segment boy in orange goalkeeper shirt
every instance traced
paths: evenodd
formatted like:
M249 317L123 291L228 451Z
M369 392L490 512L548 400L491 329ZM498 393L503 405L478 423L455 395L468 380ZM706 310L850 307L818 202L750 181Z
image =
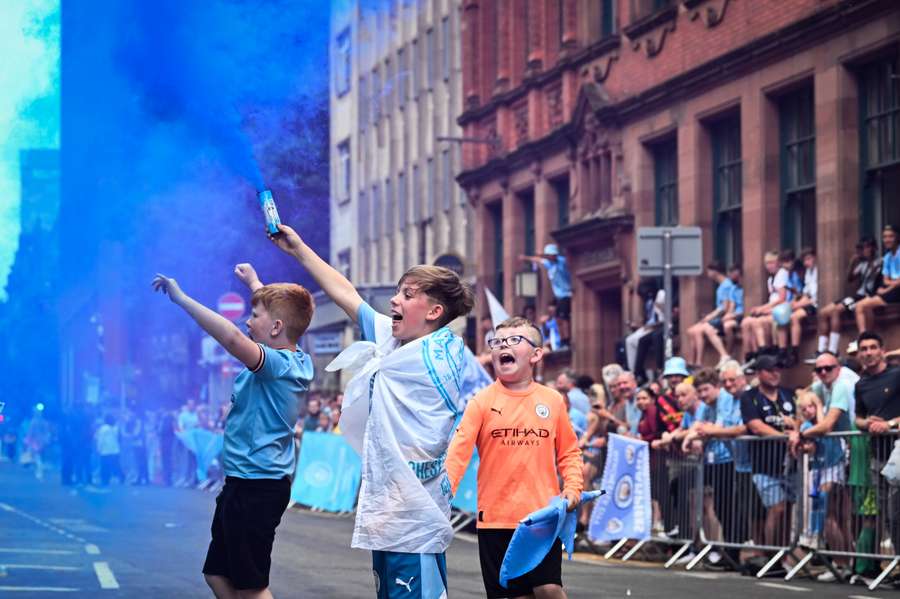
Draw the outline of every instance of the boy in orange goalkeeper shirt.
M487 598L532 596L537 599L566 598L561 581L562 548L558 539L546 557L535 569L518 578L510 579L508 589L499 584L500 569L509 543L520 520L535 510L546 507L553 497L560 495L566 499L570 511L578 505L583 487L581 452L562 396L556 391L533 381L533 369L543 358L543 341L541 331L527 319L515 317L500 323L490 344L492 363L497 380L477 394L469 403L448 450L446 465L453 493L457 489L476 445L479 453L477 530L481 567ZM563 478L563 490L559 485L559 476Z

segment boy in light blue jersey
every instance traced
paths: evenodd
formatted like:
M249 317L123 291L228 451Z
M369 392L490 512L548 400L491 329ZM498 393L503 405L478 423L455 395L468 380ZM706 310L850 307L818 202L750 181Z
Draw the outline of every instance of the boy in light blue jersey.
M252 313L247 323L248 335L243 334L236 325L185 294L174 279L158 274L152 282L154 289L165 293L227 351L246 366L235 379L231 408L225 424L224 441L224 468L226 482L216 501L216 508L211 530L212 536L203 570L207 583L219 599L235 597L272 597L268 589L272 546L276 529L290 499L291 477L294 471L293 429L298 415L298 396L308 389L313 376L312 359L297 348L297 342L308 326L315 308L310 293L300 285L283 283L262 285L250 264L239 264L234 272L252 291Z
M724 266L718 262L713 262L707 265L706 272L707 277L717 284L715 296L715 308L707 314L698 322L687 329L688 336L691 340L690 351L687 358L689 363L696 365L702 364L707 339L719 355L719 367L730 359L720 334L724 335L723 321L735 311L734 293L735 283L726 275Z

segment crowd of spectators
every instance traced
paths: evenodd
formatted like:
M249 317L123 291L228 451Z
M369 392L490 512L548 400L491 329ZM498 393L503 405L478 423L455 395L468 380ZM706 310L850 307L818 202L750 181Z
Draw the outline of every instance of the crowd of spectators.
M900 427L900 351L888 352L880 335L866 331L858 337L856 354L844 360L826 349L816 357L803 386L787 388L782 381L782 364L777 355L761 354L750 368L729 358L716 367L693 367L680 356L668 359L661 377L639 385L634 374L615 363L605 366L599 383L567 370L556 379L555 386L567 398L571 419L583 449L586 488L599 486L610 433L642 439L650 444L650 468L654 539L685 539L717 543L722 550L711 550L705 558L708 567L734 569L754 574L771 559L759 550L788 546L793 531L803 531L802 544L823 550L890 555L900 550L900 493L882 474ZM851 579L868 583L879 573L876 560L834 556L833 569L820 574L820 580ZM783 576L792 563L788 557L771 572ZM688 515L700 509L700 529L694 529ZM696 468L702 464L703 489L696 489ZM580 514L581 530L588 524L589 513ZM678 560L685 564L696 557L692 551ZM854 431L866 431L870 436L849 436ZM580 546L591 545L582 533Z
M66 486L86 486L98 491L114 483L133 485L152 484L218 490L223 480L220 459L214 459L207 470L206 479L198 477L196 456L178 435L196 428L218 435L223 433L230 404L224 403L217 409L189 398L179 409L102 408L96 405L79 404L66 409L53 421L45 417L43 405L36 407L31 415L15 424L6 421L0 432L2 443L0 461L12 461L32 470L39 479L44 479L46 463L51 462L58 466L62 484ZM305 408L294 427L298 447L304 431L337 433L343 394L311 391L303 404Z

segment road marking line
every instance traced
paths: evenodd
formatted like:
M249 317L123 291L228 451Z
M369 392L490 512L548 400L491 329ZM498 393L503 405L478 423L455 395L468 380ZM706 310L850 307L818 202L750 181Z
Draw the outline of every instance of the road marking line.
M27 569L40 570L63 571L75 571L80 568L73 566L58 566L34 564L0 564L0 569Z
M76 588L58 587L32 587L4 586L0 586L0 591L5 591L14 592L18 591L23 592L75 592L80 590Z
M119 585L107 562L94 562L93 566L101 587L105 589L118 589Z
M807 588L769 582L756 582L757 585L771 588L775 588L798 592L808 592L812 589Z
M98 546L94 544L87 544L86 546L85 544L85 549L86 553L96 555L100 554L100 550Z
M878 599L880 598L870 596L862 595L849 595L848 598L851 599Z
M675 572L680 576L696 578L700 579L713 580L717 580L723 577L720 574L710 573L679 572Z
M10 553L14 554L25 553L50 555L70 555L75 553L75 551L67 550L34 549L0 548L0 553Z
M50 530L54 531L64 536L69 535L68 531L64 531L45 522L38 518L15 508L4 503L0 503L0 509L15 513ZM70 538L82 544L87 543L87 541L77 536L72 535Z

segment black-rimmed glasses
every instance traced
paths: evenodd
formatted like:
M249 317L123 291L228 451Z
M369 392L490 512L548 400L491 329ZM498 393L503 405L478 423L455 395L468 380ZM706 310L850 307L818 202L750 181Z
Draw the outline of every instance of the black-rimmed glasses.
M504 338L495 337L488 340L487 344L492 349L498 349L504 344L510 347L518 345L523 341L528 342L533 347L537 348L538 346L524 335L511 335Z

